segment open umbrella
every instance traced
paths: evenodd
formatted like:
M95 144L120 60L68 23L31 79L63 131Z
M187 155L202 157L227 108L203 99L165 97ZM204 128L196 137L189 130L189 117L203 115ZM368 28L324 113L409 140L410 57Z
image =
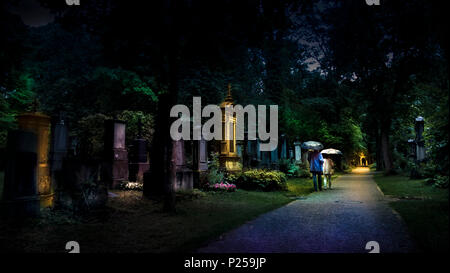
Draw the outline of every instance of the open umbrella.
M305 149L319 150L323 149L323 145L319 142L315 141L307 141L302 144L302 148Z
M330 155L335 154L342 155L342 152L339 150L331 148L327 149L321 151L322 154L326 154Z

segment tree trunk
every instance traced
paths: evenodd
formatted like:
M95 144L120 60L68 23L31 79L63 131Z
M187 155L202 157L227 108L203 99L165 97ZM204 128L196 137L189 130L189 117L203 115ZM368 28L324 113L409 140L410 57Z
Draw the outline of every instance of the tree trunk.
M386 122L382 122L381 127L380 137L381 151L382 161L383 159L384 170L386 174L391 174L393 171L392 154L390 148L389 134L390 130L390 121L384 121Z
M163 67L161 69L165 71L164 76L164 80L168 85L168 91L159 96L158 109L155 125L155 134L152 147L151 182L154 185L144 185L144 195L148 197L152 195L159 195L163 194L164 198L163 210L167 212L175 212L176 198L173 186L173 182L176 176L176 173L173 150L173 142L170 133L170 122L171 124L170 111L171 107L176 104L178 92L178 67L179 45L179 35L177 32L179 14L176 12L181 12L177 7L175 2L166 2L167 19L165 23L165 35L163 35L161 45L161 51L165 53L161 55Z

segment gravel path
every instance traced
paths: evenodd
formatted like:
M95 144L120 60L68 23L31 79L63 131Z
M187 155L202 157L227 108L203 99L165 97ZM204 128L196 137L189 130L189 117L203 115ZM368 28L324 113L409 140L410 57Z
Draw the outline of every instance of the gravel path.
M388 205L388 201L378 189L372 177L367 168L358 168L354 173L340 177L333 182L333 189L311 194L305 200L297 200L285 206L260 216L238 228L223 235L217 240L198 250L198 252L215 253L280 253L295 252L318 253L323 252L346 253L369 252L365 248L367 242L374 241L379 243L381 253L386 252L413 252L417 251L414 244L409 236L403 221Z

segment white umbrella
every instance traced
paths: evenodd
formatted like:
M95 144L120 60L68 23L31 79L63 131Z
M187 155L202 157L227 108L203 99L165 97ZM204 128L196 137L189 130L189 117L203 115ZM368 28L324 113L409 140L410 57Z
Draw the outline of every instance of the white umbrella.
M322 154L326 154L330 155L333 154L337 154L342 155L342 152L339 150L331 148L327 149L321 151Z

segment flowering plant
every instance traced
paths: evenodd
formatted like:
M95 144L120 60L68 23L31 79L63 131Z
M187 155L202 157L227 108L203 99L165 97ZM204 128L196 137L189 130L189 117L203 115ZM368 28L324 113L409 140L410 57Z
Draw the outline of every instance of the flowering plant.
M126 182L122 184L121 183L120 188L123 190L129 190L142 191L143 189L143 185L142 183L132 182Z
M231 192L236 190L237 189L235 184L225 183L222 180L222 182L209 185L211 190L220 191L224 191Z

